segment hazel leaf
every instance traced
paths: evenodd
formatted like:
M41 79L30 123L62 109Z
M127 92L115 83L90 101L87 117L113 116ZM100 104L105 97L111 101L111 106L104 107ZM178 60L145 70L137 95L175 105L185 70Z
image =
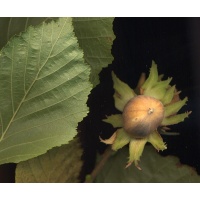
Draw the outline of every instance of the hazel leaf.
M60 147L56 147L50 150L46 153L42 155L32 159L18 163L17 166L15 176L15 182L18 183L71 183L75 183L80 182L78 178L83 164L83 162L81 159L83 151L81 144L78 138L73 139L75 140L70 141L68 145L63 145Z
M181 164L178 158L173 156L168 156L164 157L158 154L156 150L150 145L146 145L143 154L141 158L140 166L142 170L138 170L133 164L128 168L124 169L124 163L125 163L129 153L126 147L121 149L115 154L111 156L104 166L104 167L97 177L95 182L100 183L200 183L200 177L197 173L195 169L189 166Z
M77 133L76 129L78 124L88 113L88 108L86 104L90 91L92 87L89 81L90 67L84 61L83 56L83 52L79 47L77 40L74 33L71 18L59 18L56 22L44 23L36 27L30 26L26 31L17 36L13 37L1 51L0 60L0 96L0 118L1 122L0 137L0 164L4 163L13 162L17 163L37 156L42 154L53 147L68 143Z
M112 17L74 17L73 20L74 30L79 42L80 47L83 49L84 53L84 58L87 63L91 66L91 69L90 80L94 88L98 83L99 85L99 79L98 75L100 71L104 68L108 66L108 64L112 63L113 59L114 59L111 53L111 50L113 42L115 38L115 36L113 30L113 24L114 18Z

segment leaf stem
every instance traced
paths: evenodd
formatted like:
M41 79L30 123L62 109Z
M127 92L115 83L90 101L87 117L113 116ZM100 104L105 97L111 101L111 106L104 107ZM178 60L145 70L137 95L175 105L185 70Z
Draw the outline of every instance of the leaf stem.
M95 179L96 177L102 169L106 162L112 154L114 152L111 148L110 145L105 151L101 157L100 161L98 162L93 170L89 176L88 174L88 178L86 177L85 183L92 183Z

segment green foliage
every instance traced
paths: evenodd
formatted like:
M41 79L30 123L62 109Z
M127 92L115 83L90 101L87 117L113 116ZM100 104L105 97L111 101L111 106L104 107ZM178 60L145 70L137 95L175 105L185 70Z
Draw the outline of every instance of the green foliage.
M133 164L128 168L125 169L125 164L127 160L128 154L128 148L123 148L111 157L106 163L103 169L97 177L95 181L100 183L104 182L105 183L160 183L174 183L193 182L200 183L200 176L197 175L196 171L192 168L186 165L181 165L177 157L171 156L163 157L158 154L151 146L146 146L144 150L143 155L141 159L140 166L142 169L141 171L137 169Z
M94 87L98 84L99 84L99 80L98 75L101 70L113 61L113 57L111 53L111 49L113 41L115 38L115 36L112 29L112 26L114 18L110 18L106 17L105 18L99 17L89 17L85 18L73 18L73 22L75 33L78 39L80 47L83 49L84 53L84 58L86 61L91 67L91 71L90 80L92 83Z
M78 124L88 113L88 109L86 104L89 93L92 88L91 83L95 86L99 83L98 74L102 69L112 62L113 58L111 51L112 44L115 37L112 28L114 18L0 18L0 25L1 29L0 36L0 49L1 47L0 57L0 164L11 162L21 162L17 165L16 174L16 182L79 182L78 178L82 165L81 156L83 151L77 138L73 139L77 133L76 129ZM105 165L102 172L96 177L96 182L200 182L200 178L194 169L185 165L181 165L178 158L171 156L163 157L154 151L152 147L146 146L140 164L142 171L140 171L133 165L125 170L125 165L128 155L128 148L123 148L111 157ZM112 122L111 118L106 122ZM12 37L17 34L18 36Z
M56 147L50 150L45 154L29 160L21 162L17 165L16 172L16 182L19 183L62 183L66 182L70 183L79 182L78 179L79 173L81 169L83 162L81 159L82 153L83 151L80 145L80 142L77 138L71 141L67 145L63 145L60 147Z
M0 31L0 48L6 45L0 53L0 66L1 70L0 77L0 92L1 96L0 105L0 164L10 162L20 162L17 167L16 176L17 182L77 182L77 174L79 174L81 166L80 155L71 157L72 153L76 148L77 141L72 141L71 144L62 146L49 151L45 155L39 156L53 147L68 143L77 133L76 129L79 122L87 115L88 110L86 103L89 93L92 88L89 79L89 75L94 87L99 83L98 74L102 68L107 66L113 59L111 52L112 43L115 37L113 33L112 26L114 18L50 18L16 18L0 18ZM73 169L72 173L67 173L65 177L61 174L55 174L43 176L48 168L52 174L52 165L58 170L65 169L69 172ZM74 158L78 167L70 168ZM37 165L41 162L45 168L45 172ZM85 62L90 63L90 68ZM20 36L13 36L20 33ZM51 157L51 161L46 158ZM32 27L40 24L40 26ZM62 166L60 162L64 162Z
M90 65L91 69L90 80L94 87L99 84L99 80L98 75L102 68L107 67L114 59L111 53L112 44L115 37L113 30L113 25L114 17L86 17L82 18L78 18L72 18L73 21L74 31L78 40L79 45L83 49L84 53L84 58L86 62ZM0 48L2 48L12 36L26 30L30 25L34 26L39 24L42 22L48 22L57 18L33 17L18 17L14 18L0 18L0 26L2 31L0 33Z
M0 103L0 164L10 162L21 162L17 165L16 176L16 182L78 182L78 177L82 164L80 157L82 151L77 140L74 140L67 144L77 133L76 129L79 122L87 115L88 111L86 104L88 96L92 88L90 80L95 87L99 82L98 75L102 68L107 66L113 59L111 52L112 43L115 37L112 28L113 18L21 18L0 18L0 25L1 29L0 36L0 48L6 45L0 52L0 92L1 96ZM47 150L61 145L61 147L56 147L44 154ZM68 172L61 172L62 169ZM86 63L90 63L89 67Z
M40 17L4 17L0 18L0 25L1 29L0 34L0 49L4 46L5 46L9 39L15 35L20 33L21 32L26 30L30 25L34 26L38 25L43 22L49 22L54 18ZM55 17L54 19L56 19Z
M76 129L77 125L86 115L88 111L86 104L87 99L91 89L91 85L89 81L90 67L84 62L82 49L80 49L73 31L72 18L61 18L56 22L44 23L37 27L29 27L26 32L10 40L0 53L0 93L1 97L0 102L1 125L0 134L0 164L11 162L18 162L32 158L42 154L52 147L68 143L77 133Z

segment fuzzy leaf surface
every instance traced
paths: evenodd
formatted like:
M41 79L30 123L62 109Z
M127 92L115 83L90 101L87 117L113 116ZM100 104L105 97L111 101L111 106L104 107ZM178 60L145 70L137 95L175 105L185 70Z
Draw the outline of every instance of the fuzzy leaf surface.
M26 30L30 25L34 26L38 25L43 22L49 22L53 19L57 19L56 18L40 17L1 17L0 20L0 30L1 28L0 35L0 49L4 46L5 46L9 39L13 36L20 33L21 32Z
M108 66L108 64L112 63L113 59L114 59L111 53L111 49L112 47L113 41L115 38L115 36L113 32L113 22L114 18L108 17L82 17L84 18L78 17L80 18L73 18L73 22L75 33L78 39L81 48L83 49L84 53L84 58L86 61L91 67L91 71L90 80L93 84L94 88L98 83L99 85L99 80L98 75L102 69Z
M84 50L84 58L90 65L92 69L91 71L90 80L95 87L98 83L99 85L99 80L98 75L102 68L106 67L113 61L113 57L111 53L112 44L115 37L113 30L113 24L114 18L108 17L86 17L82 18L73 18L74 30L81 48ZM2 48L13 35L18 34L22 31L24 31L31 25L35 26L39 24L44 21L48 22L57 18L43 17L4 17L0 19L0 26L1 30L0 35L1 40L0 41L0 48Z
M162 157L162 156L158 154L152 146L145 146L145 148L142 156L139 165L143 170L138 170L133 163L130 167L125 169L126 164L128 156L128 148L123 148L115 154L108 160L103 169L97 177L95 182L102 183L102 182L107 183L184 183L200 183L200 177L197 173L193 168L186 165L182 165L177 157L171 156Z
M42 154L53 147L68 143L77 133L76 129L77 125L86 115L88 111L86 103L91 87L89 80L90 68L84 62L83 53L78 44L73 29L71 18L60 18L57 22L45 23L37 27L29 27L26 32L12 38L0 52L0 125L0 164L11 162L18 162L32 158Z
M80 141L78 139L74 139L67 144L60 147L55 147L44 154L35 158L25 161L21 162L17 164L15 180L18 183L66 183L64 182L71 183L75 183L79 182L78 178L83 162L81 158L83 151L80 145Z

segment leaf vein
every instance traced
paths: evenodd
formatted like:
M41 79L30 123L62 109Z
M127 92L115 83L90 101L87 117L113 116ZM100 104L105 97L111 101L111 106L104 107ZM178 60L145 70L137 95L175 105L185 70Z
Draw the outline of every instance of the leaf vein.
M55 89L62 85L66 83L66 80L63 81L63 82L59 84L54 87L49 89L50 90L45 90L44 92L32 97L25 100L24 102L27 102L42 95L47 93L53 90L54 89ZM80 75L80 74L85 72L86 71L88 70L86 68L85 70L80 72L74 76L71 76L69 80L68 78L68 82L73 79Z
M30 44L30 31L29 34L28 47L26 53L26 58L24 70L24 92L26 95L26 76L28 61L29 52Z
M40 66L41 53L42 45L43 35L44 27L44 23L42 23L42 28L40 40L40 46L38 60L38 66ZM44 66L40 67L43 68L43 67ZM39 71L40 71L40 70L39 69ZM36 77L36 79L37 79L37 78ZM36 80L35 79L35 81L36 81Z
M89 110L84 110L76 112L75 112L68 115L64 116L60 118L55 119L48 122L36 125L37 126L30 127L26 129L21 130L10 135L6 138L4 140L8 139L10 137L20 133L24 131L30 130L38 127L53 123L54 122L61 120L65 118L67 118L71 116L73 116L79 113L83 112L87 112Z
M10 30L11 25L12 21L12 17L10 17L8 25L7 34L7 42L9 40Z
M14 105L13 92L13 56L14 52L13 54L14 46L13 44L12 48L12 52L11 63L12 61L11 68L11 84L10 82L11 86L11 97L12 107L13 115L15 111L14 110Z
M27 95L31 89L35 82L41 70L44 66L49 58L49 56L48 56L45 62L36 75L35 81L34 79L33 81L29 88L22 99L18 106L18 107L15 112L14 112L12 117L5 130L0 139L0 141L2 141L9 128L13 121L15 117L22 105ZM64 28L67 22L66 23L66 19L65 22L62 27L54 44L52 47L50 52L49 55L52 53L54 47L60 36L60 35ZM13 61L12 59L12 63L13 65ZM12 77L11 75L11 79L12 81Z
M3 134L3 125L2 114L0 112L0 118L1 122L0 127L1 125L1 134Z
M45 66L48 60L49 59L52 52L58 40L59 39L62 32L66 24L66 20L64 24L62 27L62 28L59 33L56 40L52 46L51 51L50 49L49 55L48 55L46 60L42 66L41 67L36 77L35 81L36 81L39 75L39 74L44 66ZM53 27L53 24L52 25Z
M24 30L26 30L28 26L29 17L27 17L25 24Z
M20 116L22 117L17 118L14 120L12 121L15 122L20 119L27 117L31 115L39 112L48 108L50 108L63 102L69 99L74 97L74 96L78 94L84 90L88 88L81 88L81 90L80 90L74 94L71 95L66 98L63 99L57 102L47 106L48 107L43 107L43 108L33 112L26 115Z
M75 57L74 57L66 63L59 68L53 71L45 76L38 78L36 79L39 80L40 80L53 74L57 72L61 69L67 65L77 57L79 55L75 55Z
M9 146L5 148L0 150L0 153L9 149L10 149L21 146L29 144L39 143L38 142L47 140L55 138L59 137L58 136L56 133L55 135L43 138L37 139L33 141L33 140L29 142L25 142L16 144L11 146ZM23 155L26 155L25 151ZM53 121L55 121L54 119ZM13 157L15 157L14 155ZM1 159L0 161L1 163Z

